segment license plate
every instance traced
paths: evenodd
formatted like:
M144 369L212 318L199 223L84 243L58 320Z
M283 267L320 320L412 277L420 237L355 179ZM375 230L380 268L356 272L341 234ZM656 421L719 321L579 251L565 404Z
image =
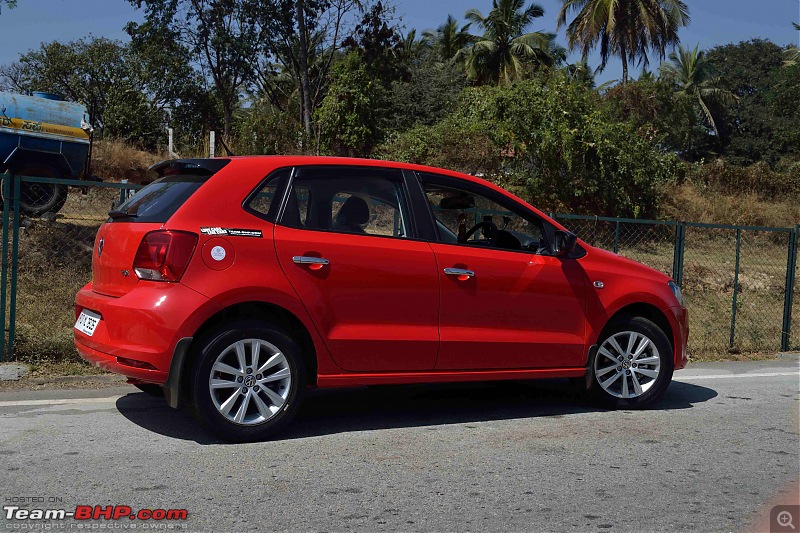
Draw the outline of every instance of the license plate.
M79 331L89 336L92 336L101 319L100 315L94 312L86 310L83 310L77 320L74 327Z

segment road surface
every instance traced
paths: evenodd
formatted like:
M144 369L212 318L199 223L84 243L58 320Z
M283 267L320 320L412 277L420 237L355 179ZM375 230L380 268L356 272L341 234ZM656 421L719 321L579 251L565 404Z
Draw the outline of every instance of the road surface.
M134 509L187 509L188 519L166 522L119 520L115 529L157 527L188 531L677 531L751 531L772 505L796 499L800 462L798 430L800 379L798 356L785 356L772 362L694 364L678 373L658 409L643 411L609 411L594 406L562 380L530 382L385 387L313 392L287 435L273 442L233 445L220 442L195 424L191 416L127 386L90 391L80 390L15 391L0 393L0 499L21 509L73 509L79 505L127 505ZM44 526L48 521L8 519L6 510L0 518L0 531ZM79 522L70 519L49 523L64 530L76 529Z

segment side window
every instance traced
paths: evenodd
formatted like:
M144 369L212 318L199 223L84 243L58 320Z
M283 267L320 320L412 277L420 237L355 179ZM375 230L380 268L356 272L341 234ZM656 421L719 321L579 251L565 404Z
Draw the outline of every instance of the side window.
M313 230L404 238L409 236L407 203L403 192L401 172L391 169L377 169L358 167L299 167L296 172L281 223L289 226Z
M461 244L530 252L542 254L545 250L545 243L542 220L509 204L503 205L490 198L465 189L437 184L434 178L423 176L423 187L435 219L440 242L452 244Z
M282 179L289 176L291 169L287 168L273 173L267 179L252 196L247 204L247 208L260 214L266 216L270 211L273 205L273 201L277 192Z

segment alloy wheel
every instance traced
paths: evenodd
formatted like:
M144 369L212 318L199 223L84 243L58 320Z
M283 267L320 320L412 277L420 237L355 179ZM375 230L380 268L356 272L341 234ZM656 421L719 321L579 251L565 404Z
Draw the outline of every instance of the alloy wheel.
M658 349L652 340L642 333L630 331L623 331L610 336L600 345L595 359L594 368L595 378L603 390L614 397L626 399L639 397L653 387L659 375L661 367L661 361Z
M219 413L229 421L237 424L250 426L266 422L276 415L284 405L291 389L292 381L292 372L285 355L274 345L261 339L244 339L233 343L223 350L212 365L208 384L211 398Z

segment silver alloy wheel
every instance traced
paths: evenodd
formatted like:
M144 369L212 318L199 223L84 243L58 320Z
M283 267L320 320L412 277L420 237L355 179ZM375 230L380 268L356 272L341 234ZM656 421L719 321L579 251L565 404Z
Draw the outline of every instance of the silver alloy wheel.
M292 381L291 370L284 354L275 346L261 339L243 339L232 344L222 351L213 364L209 378L209 389L213 402L217 409L225 418L234 423L248 426L262 423L272 418L283 406L290 392Z
M655 383L660 371L660 358L658 350L652 340L642 333L630 331L626 331L612 334L600 345L595 360L594 367L595 377L600 386L608 393L615 397L628 399L639 397L650 389Z

